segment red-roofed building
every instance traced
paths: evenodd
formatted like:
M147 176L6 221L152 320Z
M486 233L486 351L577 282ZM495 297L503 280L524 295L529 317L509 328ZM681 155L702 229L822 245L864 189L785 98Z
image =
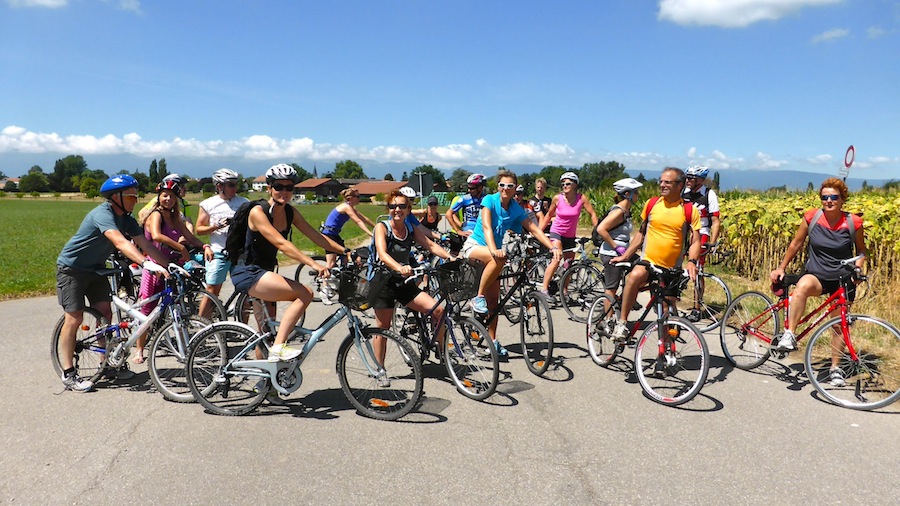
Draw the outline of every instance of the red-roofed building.
M369 180L360 182L352 186L351 187L360 193L361 198L371 198L378 194L387 194L406 185L406 182L402 181Z
M301 182L295 186L295 194L305 195L311 192L315 194L315 199L319 200L334 201L339 200L339 193L348 187L337 180L330 178L311 178Z

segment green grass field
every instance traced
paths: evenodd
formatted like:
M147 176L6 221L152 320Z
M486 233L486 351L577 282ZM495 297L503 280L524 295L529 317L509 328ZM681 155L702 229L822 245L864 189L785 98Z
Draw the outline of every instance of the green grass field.
M0 282L0 300L55 293L55 265L56 259L63 246L77 230L85 215L102 201L98 198L93 201L44 198L0 199ZM336 204L295 205L311 225L317 228ZM349 247L367 244L368 236L352 222L343 228L342 236ZM309 253L322 253L308 238L295 230L292 241L303 251ZM358 208L373 220L385 212L384 206L362 204ZM200 194L187 196L189 215L195 220L199 209L197 205L203 198ZM148 201L148 197L138 202L137 211ZM282 264L290 264L292 260L282 257Z

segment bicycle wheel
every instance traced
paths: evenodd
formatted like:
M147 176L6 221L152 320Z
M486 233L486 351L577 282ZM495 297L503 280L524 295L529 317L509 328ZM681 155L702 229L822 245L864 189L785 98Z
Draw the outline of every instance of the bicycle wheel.
M900 331L892 325L880 319L866 315L850 314L847 319L851 342L858 359L853 359L844 342L840 328L841 318L837 317L829 320L817 329L807 344L805 363L807 375L814 388L830 402L849 409L870 410L885 407L900 398ZM831 370L834 359L843 374L843 385L838 381L832 382Z
M520 322L522 317L521 294L523 290L519 289L507 301L503 306L501 310L504 315L511 324L516 324ZM505 264L501 270L500 287L500 301L504 298L515 285L517 278L512 276L517 269L522 268L521 262L517 262L518 265L514 266L510 263Z
M312 281L315 271L305 264L300 263L297 266L294 273L294 280L306 285ZM328 263L325 255L317 254L319 255L312 255L311 258L318 263L325 265ZM321 301L318 292L314 290L313 294L314 296L314 301Z
M102 374L106 363L106 336L97 330L110 325L98 310L91 308L86 308L83 312L83 322L76 330L73 364L79 377L85 380L96 382ZM63 372L60 349L60 338L65 316L58 320L51 338L51 360L58 379L61 378Z
M666 405L675 406L688 402L700 392L707 378L709 367L709 351L701 332L691 323L681 318L671 317L664 321L665 345L659 342L659 322L652 322L639 338L637 343L634 362L636 375L645 394L656 402Z
M165 325L151 337L148 359L148 373L156 389L168 400L176 402L193 402L194 398L187 383L186 372L186 361L190 339L195 334L212 323L208 320L196 315L182 316L182 324L180 329L172 321ZM223 355L227 352L222 350Z
M764 363L770 356L771 343L781 331L781 322L779 312L770 310L772 303L766 295L758 292L747 292L735 298L724 313L720 330L720 342L726 359L739 369L750 370Z
M219 298L213 294L204 289L195 288L186 292L181 296L180 301L182 304L182 314L187 315L197 315L210 321L227 321L227 312ZM204 310L202 315L200 309L201 305L205 305ZM168 318L168 314L164 314L164 318Z
M532 291L523 296L523 317L520 323L520 340L527 367L534 375L542 375L551 364L554 341L554 330L549 305L545 298L536 291Z
M587 323L588 314L593 303L604 290L602 272L593 265L582 263L573 265L563 274L561 282L561 295L560 299L565 310L572 320L581 323Z
M597 365L605 367L612 363L616 357L624 348L623 343L618 343L611 337L617 318L615 307L615 299L606 293L601 293L594 301L589 311L586 326L586 342L589 354Z
M420 359L420 363L423 364L428 360L430 353L429 347L425 344L426 340L431 340L431 335L422 336L417 320L416 313L411 309L396 301L394 314L391 324L391 331L407 341L412 349L417 352ZM439 361L439 356L435 358Z
M452 332L449 328L445 336L444 361L449 375L460 394L475 400L483 400L493 394L499 382L499 357L497 349L493 345L487 329L473 317L454 319Z
M720 324L724 314L732 300L731 291L720 277L705 272L686 287L681 294L679 301L680 314L693 323L702 332L707 332L716 329Z
M236 360L256 361L255 348L244 351L246 345L257 337L251 329L243 325L230 322L216 322L193 337L188 349L187 364L187 383L193 397L208 411L220 415L242 415L254 410L264 399L268 391L268 373L260 368L228 365Z
M359 329L360 335L349 334L339 347L336 366L342 390L355 409L362 415L379 420L396 420L410 412L418 403L422 394L423 379L419 357L406 340L387 330L370 327ZM385 357L381 365L375 355L376 340L384 340L385 348ZM379 380L384 381L384 377L388 380L379 387Z

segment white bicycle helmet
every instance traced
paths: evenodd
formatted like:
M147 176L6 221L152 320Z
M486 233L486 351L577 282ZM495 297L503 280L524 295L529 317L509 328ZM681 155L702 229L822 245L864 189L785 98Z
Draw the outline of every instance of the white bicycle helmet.
M687 176L690 176L700 178L706 178L709 172L709 168L705 166L697 165L693 165L688 167L685 172Z
M477 173L470 175L467 179L467 185L475 186L480 185L484 185L486 182L486 177L482 174Z
M266 172L266 182L271 185L274 181L281 180L289 180L296 184L299 182L299 177L295 169L291 166L287 164L278 164L269 168Z
M523 185L518 185L516 188L516 193L524 193L525 190Z
M577 184L579 184L579 179L577 175L573 172L569 171L564 173L560 176L560 182L567 179Z
M229 169L225 168L221 168L213 174L213 180L214 184L223 184L227 182L236 182L239 177L237 173Z
M416 198L416 192L413 188L406 186L403 187L399 189L400 193L408 198L408 199L412 199Z
M624 178L613 183L613 190L618 194L626 193L625 192L637 189L643 186L643 184L635 179L631 178Z

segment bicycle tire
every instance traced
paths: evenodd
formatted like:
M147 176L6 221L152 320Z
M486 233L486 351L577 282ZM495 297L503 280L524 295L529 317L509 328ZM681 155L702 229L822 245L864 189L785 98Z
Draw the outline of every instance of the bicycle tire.
M148 355L148 373L152 382L158 391L165 399L175 402L183 403L195 401L187 382L186 360L191 337L213 322L196 315L182 316L182 328L179 332L174 323L170 321L151 336ZM186 340L181 339L186 336Z
M847 350L840 330L841 318L837 317L828 320L817 329L808 342L804 359L808 379L819 394L832 403L845 408L860 410L873 410L887 406L900 398L900 330L884 320L861 314L848 314L847 319L851 343L859 359L854 361ZM829 382L832 358L835 353L839 358L839 366L845 377L845 385L833 385Z
M690 322L682 318L670 317L663 322L671 336L674 327L678 346L674 347L674 353L668 352L661 354L658 332L659 322L653 321L638 339L634 361L635 373L645 395L655 402L670 406L681 405L691 400L700 392L707 378L709 369L709 351L702 333Z
M499 352L493 344L487 329L473 317L454 318L452 334L455 340L451 338L451 331L446 332L443 354L444 362L449 376L460 393L469 398L480 401L490 397L495 391L499 383Z
M624 348L623 344L615 341L612 336L615 324L618 319L615 308L616 302L612 296L604 293L598 296L591 306L586 324L586 343L589 354L594 363L602 367L610 365Z
M232 322L217 322L198 333L191 340L186 364L188 385L192 395L207 411L218 415L235 416L246 414L257 408L263 401L269 389L268 375L264 370L250 367L240 368L228 368L227 364L234 359L244 358L255 361L254 347L241 354L247 343L258 337L248 326Z
M534 374L539 376L545 373L551 363L554 343L554 329L549 305L545 298L537 291L531 291L523 296L523 317L520 323L520 340L527 367Z
M517 292L511 296L501 308L502 312L510 324L516 324L520 322L522 317L522 306L521 295L523 291L522 287L518 287ZM518 266L514 267L511 263L505 263L501 271L500 284L500 301L504 298L515 285L517 278L511 275L515 272L514 268L522 268L521 262L518 262Z
M419 358L407 341L388 330L370 327L358 329L362 336L348 335L340 345L336 361L336 366L342 390L357 412L370 418L382 420L396 420L408 414L420 401L423 385L423 377ZM373 355L372 338L381 337L386 339L386 352L383 367L379 366ZM382 371L386 374L391 386L379 387L376 381L376 374Z
M306 285L312 280L312 276L308 274L305 275L301 273L307 273L312 272L310 267L305 264L301 263L297 265L294 274L294 280ZM327 259L325 255L318 254L309 256L315 261L323 265L327 265ZM314 291L314 301L321 301L316 291Z
M76 370L76 374L84 380L95 382L100 378L106 365L106 349L107 343L102 343L102 335L95 331L110 324L96 309L88 307L83 310L83 322L76 330L73 364ZM51 338L51 360L58 379L62 377L63 370L60 358L59 342L65 315L58 320Z
M721 346L726 359L738 369L751 370L764 363L770 356L772 342L781 331L782 320L778 311L771 311L772 301L762 293L751 291L740 295L733 300L723 316L719 331Z
M424 365L430 354L429 348L426 344L426 340L431 338L430 334L423 339L422 335L423 329L420 329L417 319L413 310L396 301L394 315L391 322L391 331L403 338L407 340L413 350L418 352L420 364ZM440 360L439 355L436 359Z
M227 311L219 298L215 295L205 289L194 288L185 292L178 300L182 305L182 314L187 315L196 315L204 318L212 322L217 321L227 321ZM211 309L207 309L208 315L202 315L200 311L200 305L205 298L212 307ZM168 318L168 313L164 313L163 318Z
M716 275L705 272L693 282L689 284L681 294L679 306L683 315L687 315L694 309L698 310L699 318L696 322L688 318L701 332L707 332L717 329L721 323L724 314L732 301L732 295L730 290L723 280ZM696 289L701 292L700 301L695 293Z
M596 298L604 291L602 272L596 266L586 263L577 263L566 270L561 277L560 300L564 309L571 319L579 323L586 323L591 306Z

